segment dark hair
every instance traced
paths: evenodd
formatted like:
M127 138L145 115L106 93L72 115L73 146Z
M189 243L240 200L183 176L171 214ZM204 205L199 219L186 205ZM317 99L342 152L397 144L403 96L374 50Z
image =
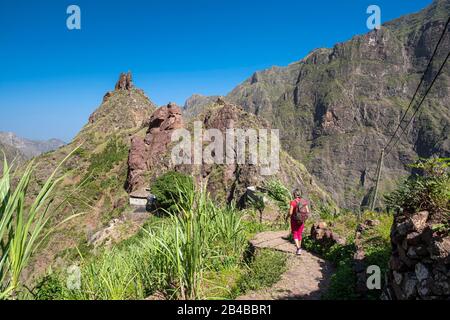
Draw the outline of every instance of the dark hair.
M294 189L292 193L294 198L298 198L301 197L301 193L299 189Z

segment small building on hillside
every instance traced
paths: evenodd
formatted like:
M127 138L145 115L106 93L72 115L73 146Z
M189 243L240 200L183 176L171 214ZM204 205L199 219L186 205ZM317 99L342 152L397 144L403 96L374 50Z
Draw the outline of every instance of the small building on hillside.
M148 200L151 196L150 190L148 188L144 189L143 189L132 192L129 196L129 201L130 205L139 207L143 207L147 206Z

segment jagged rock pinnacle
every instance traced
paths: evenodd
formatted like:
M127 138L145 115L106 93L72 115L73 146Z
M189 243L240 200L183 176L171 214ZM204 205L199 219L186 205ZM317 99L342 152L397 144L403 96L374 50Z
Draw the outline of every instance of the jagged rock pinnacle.
M120 74L118 82L116 83L115 90L130 90L134 87L132 79L132 75L131 72L127 72L129 73L122 73Z
M224 97L221 96L217 99L216 103L220 105L225 105L226 103Z

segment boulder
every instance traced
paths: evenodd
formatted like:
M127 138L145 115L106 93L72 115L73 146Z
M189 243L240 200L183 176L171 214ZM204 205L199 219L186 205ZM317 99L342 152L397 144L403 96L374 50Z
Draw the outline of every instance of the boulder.
M345 243L337 234L333 233L331 229L329 228L325 222L320 222L318 223L314 223L312 227L311 226L311 230L310 234L312 239L317 242L321 245L326 247L330 247L336 243L343 244Z
M420 263L417 263L415 267L415 274L418 281L422 281L428 279L430 275L430 273L428 269L424 264Z
M410 219L411 223L413 227L416 232L420 233L425 229L427 220L428 220L429 214L429 212L427 211L423 211L421 212L415 213Z

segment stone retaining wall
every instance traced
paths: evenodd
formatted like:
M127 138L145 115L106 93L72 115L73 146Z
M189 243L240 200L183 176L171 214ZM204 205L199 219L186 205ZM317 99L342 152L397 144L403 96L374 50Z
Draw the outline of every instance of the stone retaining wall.
M397 299L401 300L422 299L450 299L450 237L447 230L441 228L436 224L432 223L429 212L423 211L411 215L407 214L397 214L394 219L394 223L391 231L392 255L389 262L388 283L387 287L383 296L384 299Z

